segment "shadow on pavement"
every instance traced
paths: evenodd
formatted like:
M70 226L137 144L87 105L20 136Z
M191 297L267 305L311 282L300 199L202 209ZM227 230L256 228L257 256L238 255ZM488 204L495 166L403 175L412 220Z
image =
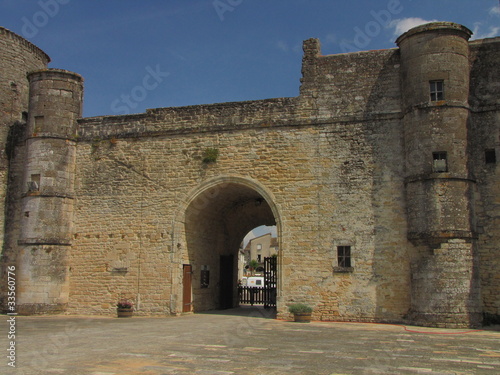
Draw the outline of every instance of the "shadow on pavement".
M272 319L276 319L276 308L265 308L261 306L241 305L236 308L227 309L223 310L213 310L196 313L197 314L223 315L234 316L252 317L257 318Z

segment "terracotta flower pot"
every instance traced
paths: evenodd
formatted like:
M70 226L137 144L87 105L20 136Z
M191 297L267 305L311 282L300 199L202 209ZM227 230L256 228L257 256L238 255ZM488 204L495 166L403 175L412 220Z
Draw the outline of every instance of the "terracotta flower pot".
M311 313L294 313L294 320L295 322L308 323L311 321Z

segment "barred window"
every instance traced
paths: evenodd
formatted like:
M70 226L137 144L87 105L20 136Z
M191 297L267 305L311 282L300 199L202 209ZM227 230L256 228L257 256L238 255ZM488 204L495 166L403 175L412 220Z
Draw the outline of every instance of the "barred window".
M429 81L430 89L430 100L433 101L439 101L444 100L444 81L442 80L435 80L433 81Z
M351 267L351 246L338 246L337 249L338 263L338 267Z

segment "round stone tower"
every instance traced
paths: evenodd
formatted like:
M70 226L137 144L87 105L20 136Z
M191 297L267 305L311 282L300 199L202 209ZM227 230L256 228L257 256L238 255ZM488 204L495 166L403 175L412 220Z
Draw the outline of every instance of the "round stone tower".
M0 76L0 123L1 121L0 133L2 137L0 144L4 152L5 142L8 131L8 127L17 122L25 122L26 118L22 114L28 112L28 97L29 83L27 77L27 72L46 68L50 60L49 56L40 49L20 36L0 26L0 68L2 73ZM2 153L2 157L6 156Z
M0 67L1 71L0 78L0 212L7 214L0 216L0 240L3 245L3 262L14 260L11 251L13 246L7 238L4 244L4 227L8 233L13 231L13 220L4 224L4 217L12 218L12 213L16 209L12 207L19 198L19 185L21 181L17 179L16 162L16 156L21 162L25 162L21 151L15 154L13 151L16 145L20 145L24 140L23 134L27 117L29 97L29 83L27 77L27 72L46 68L51 58L40 49L20 36L0 26ZM9 164L12 164L11 171L11 178L8 182ZM11 188L7 195L7 185ZM3 205L7 204L7 208Z
M18 251L20 204L23 186L22 178L25 159L24 150L24 136L26 127L29 98L29 82L27 76L28 72L47 68L50 59L48 55L40 49L20 36L0 26L0 185L0 238L2 245L2 254L0 261L2 284L0 288L0 301L6 308L7 294L7 267L16 267Z
M83 88L83 80L81 76L68 71L53 69L33 71L28 75L30 86L29 114L26 135L26 158L24 174L24 195L22 199L21 237L19 241L21 248L18 258L19 270L19 285L23 285L18 297L18 308L21 313L55 312L63 311L68 303L69 277L68 273L67 250L71 243L73 214L76 143L76 121L81 115Z
M478 324L480 317L480 294L475 267L475 237L473 205L475 182L469 171L468 129L469 107L468 102L470 69L468 40L472 33L464 26L447 22L437 22L416 27L401 35L396 42L400 48L401 57L406 175L405 179L407 200L408 237L418 250L412 265L412 302L410 318L417 323L433 325L443 321L448 326L466 326Z

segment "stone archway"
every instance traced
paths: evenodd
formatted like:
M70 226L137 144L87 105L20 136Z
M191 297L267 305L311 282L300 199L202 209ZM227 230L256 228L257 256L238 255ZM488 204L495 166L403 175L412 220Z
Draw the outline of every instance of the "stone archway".
M280 235L280 223L278 210L271 193L256 181L247 178L233 177L219 177L205 183L193 191L184 206L183 235L185 248L183 255L182 263L192 265L192 311L204 311L216 309L233 307L237 305L237 261L239 246L245 235L252 229L261 225L276 225Z

